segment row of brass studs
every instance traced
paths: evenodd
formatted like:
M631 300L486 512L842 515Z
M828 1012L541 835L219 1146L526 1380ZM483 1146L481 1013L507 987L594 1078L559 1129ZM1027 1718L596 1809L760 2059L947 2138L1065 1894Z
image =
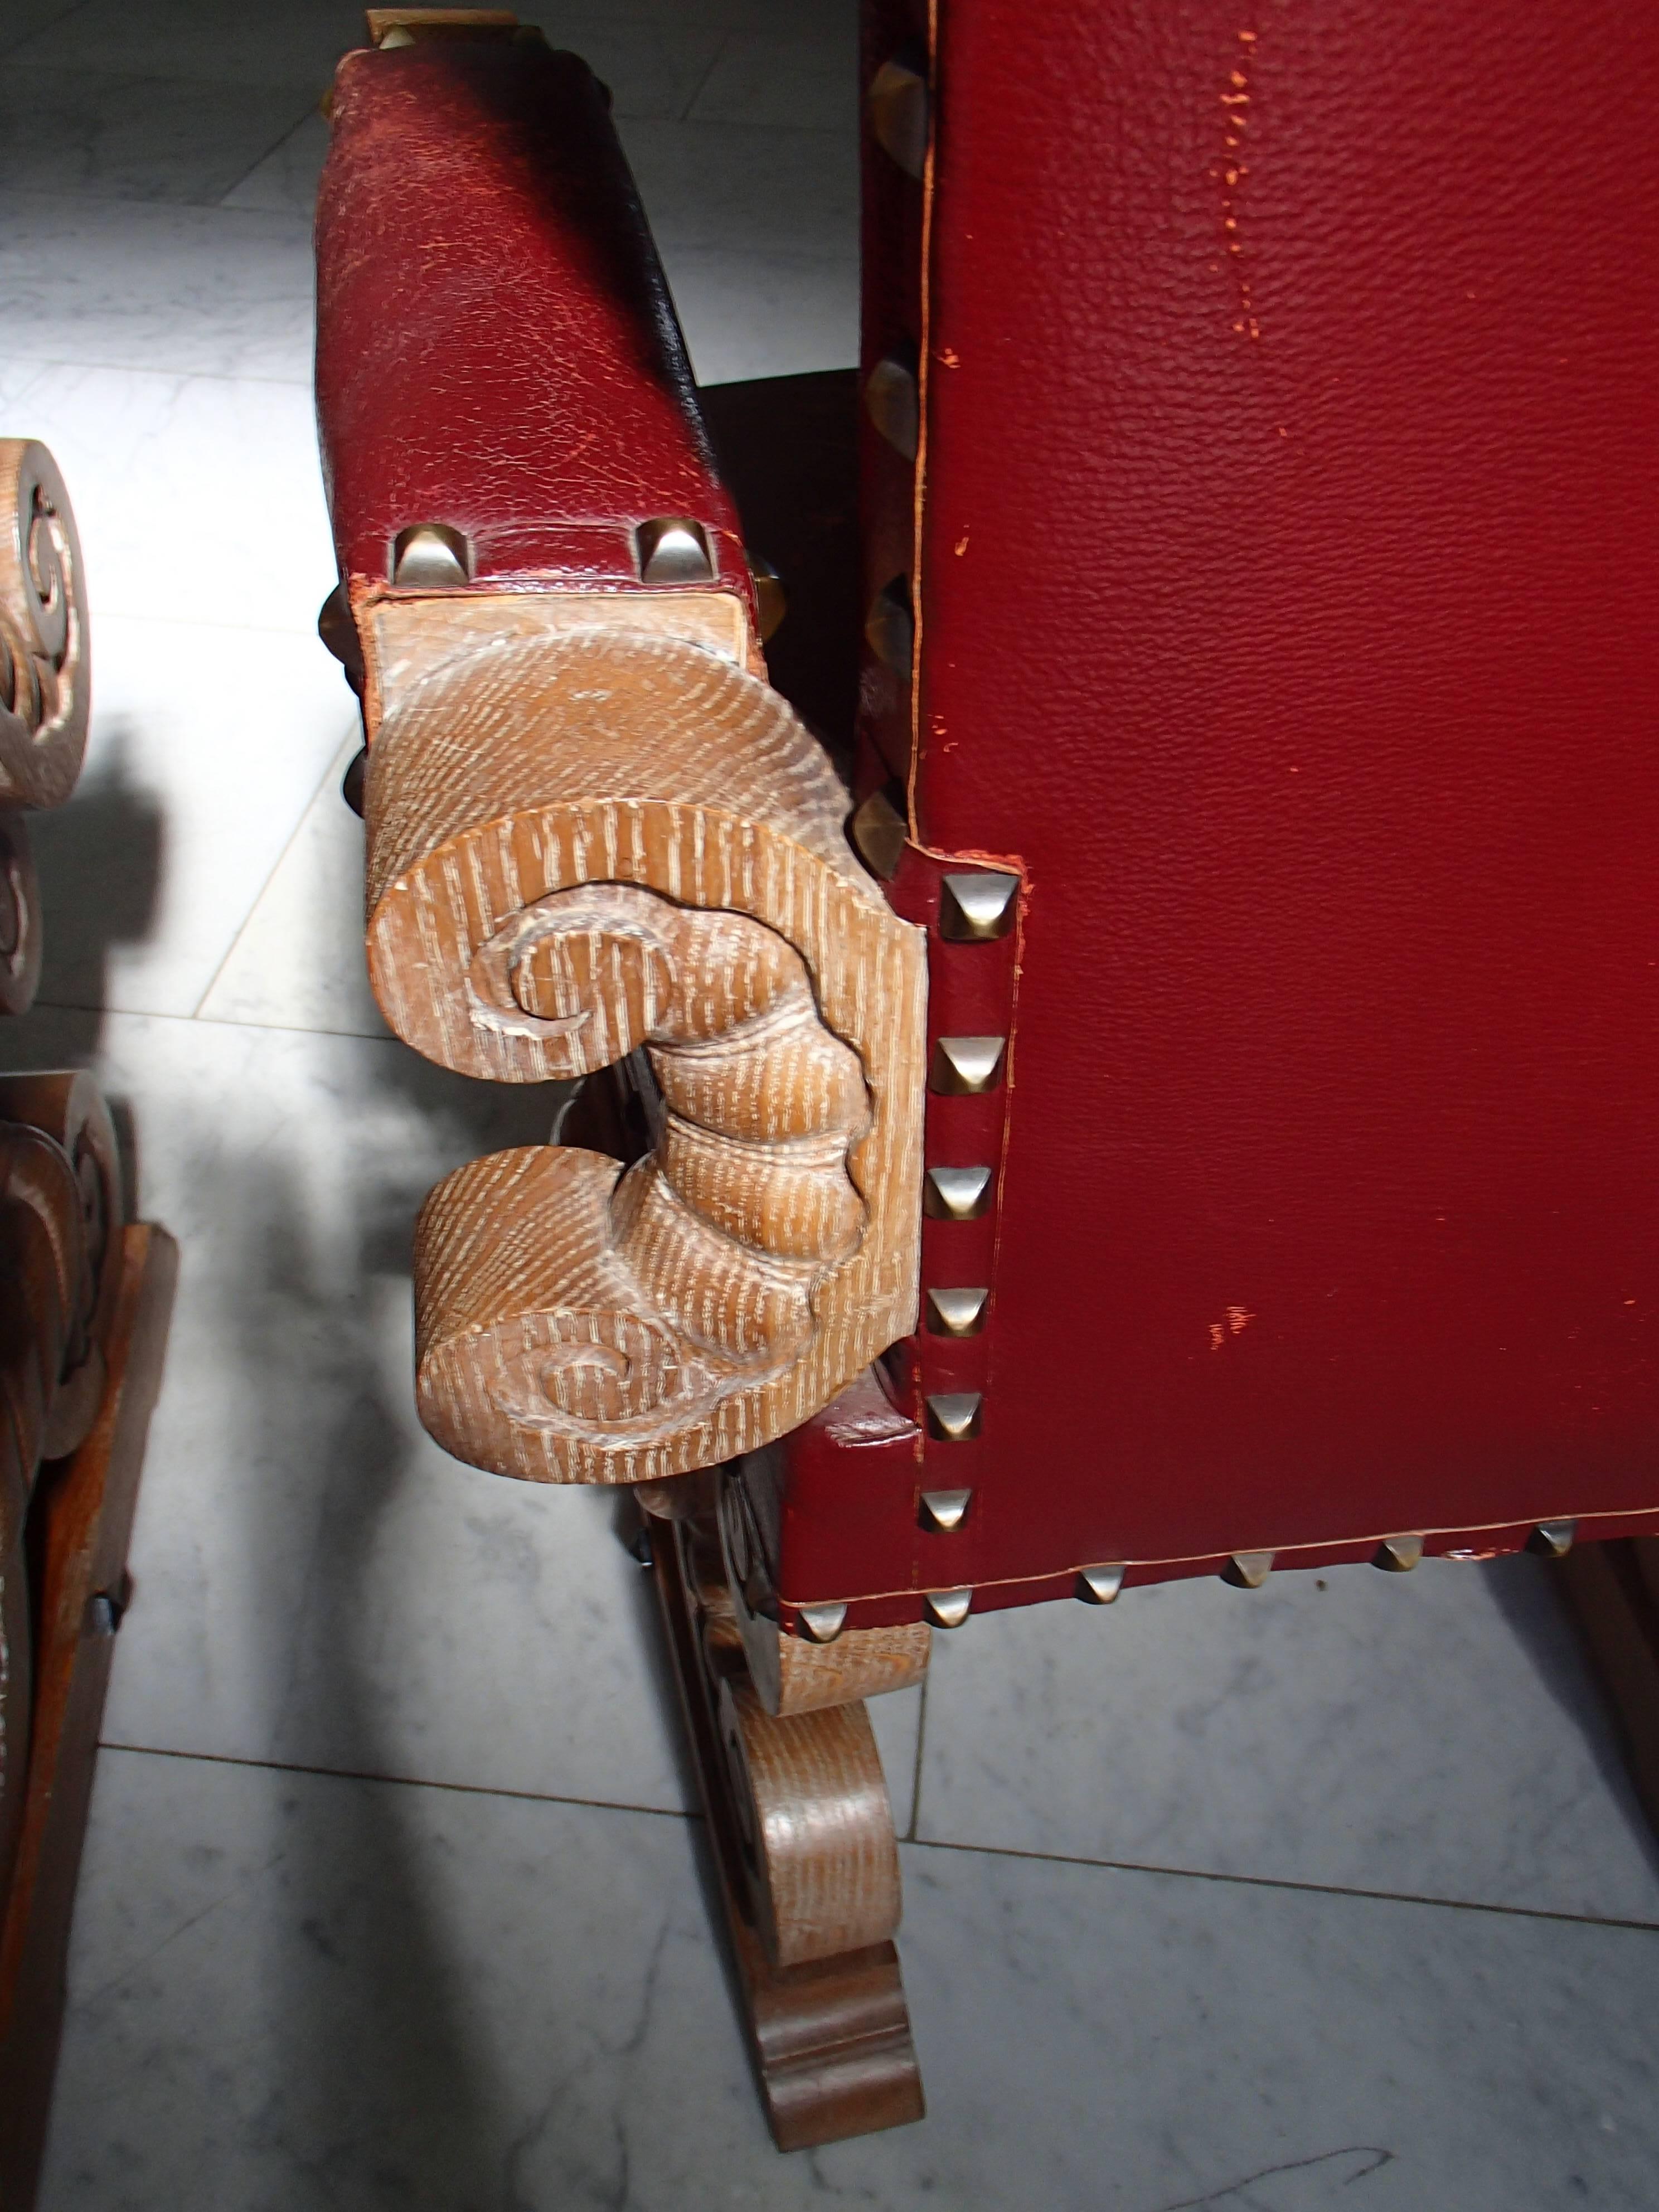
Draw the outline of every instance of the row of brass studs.
M1074 1595L1082 1601L1097 1605L1113 1602L1121 1589L1127 1570L1124 1564L1107 1564L1085 1568L1079 1572ZM1401 1534L1382 1540L1370 1563L1381 1571L1397 1573L1413 1571L1425 1556L1425 1540L1418 1534ZM1265 1585L1273 1568L1277 1554L1270 1550L1233 1553L1221 1571L1221 1579L1236 1587L1256 1590ZM1576 1537L1577 1522L1570 1519L1535 1524L1527 1540L1526 1549L1536 1554L1559 1559L1571 1550Z
M946 875L942 881L939 935L949 943L986 943L1007 936L1017 914L1018 878L1009 874L975 872ZM928 1089L940 1096L981 1096L1000 1087L1006 1073L1007 1040L1005 1036L938 1037L932 1047ZM924 1181L923 1211L931 1218L966 1222L988 1212L995 1197L994 1170L989 1165L928 1168ZM988 1285L951 1285L927 1290L925 1325L930 1334L958 1339L979 1334L983 1328L991 1291ZM932 1393L924 1400L927 1434L937 1443L964 1442L980 1434L983 1402L981 1392ZM932 1534L952 1534L965 1525L974 1494L970 1486L924 1491L920 1500L921 1525ZM972 1590L960 1589L927 1593L924 1601L930 1619L940 1626L958 1626L971 1609Z
M392 582L398 589L449 590L465 587L471 580L475 564L473 544L465 533L445 524L428 523L409 526L397 533L392 549ZM684 517L655 517L639 525L635 532L636 561L641 582L653 586L705 585L715 577L714 560L708 533L701 523ZM769 562L750 561L758 594L777 578Z

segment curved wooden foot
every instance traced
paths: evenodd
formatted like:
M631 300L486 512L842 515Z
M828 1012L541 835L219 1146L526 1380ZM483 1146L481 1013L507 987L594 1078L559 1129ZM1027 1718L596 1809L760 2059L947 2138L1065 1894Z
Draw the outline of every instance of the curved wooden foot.
M893 1935L899 1916L898 1867L890 1808L867 1717L860 1702L776 1716L766 1711L750 1678L740 1628L723 1568L715 1476L699 1477L692 1511L646 1516L656 1583L695 1757L762 2095L778 2148L793 2150L905 2124L923 2117L924 2104Z

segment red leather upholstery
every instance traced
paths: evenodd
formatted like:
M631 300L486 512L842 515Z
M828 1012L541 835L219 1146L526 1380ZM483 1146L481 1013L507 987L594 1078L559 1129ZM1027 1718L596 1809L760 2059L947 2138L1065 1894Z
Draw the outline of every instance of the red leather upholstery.
M918 1540L908 1480L869 1522L864 1592L1033 1578L1101 1559L1194 1572L1237 1548L1359 1555L1389 1531L1430 1531L1430 1549L1513 1545L1534 1520L1577 1516L1584 1534L1659 1525L1659 1193L1651 1135L1659 1088L1659 747L1653 578L1659 570L1653 134L1659 45L1642 9L1555 1L1499 18L1468 0L1364 9L955 0L939 9L929 222L910 276L926 386L915 559L919 750L897 761L878 678L866 732L912 783L916 836L934 850L1003 854L1029 876L980 1437L927 1449L918 1481L975 1488L958 1534ZM781 1578L792 1599L853 1596L831 1560L797 1528ZM963 1280L955 1250L983 1224L928 1224L925 1279ZM872 303L866 367L896 313L886 293ZM872 436L866 485L896 458Z
M335 79L332 140L319 203L317 390L325 466L342 576L387 580L392 539L404 526L439 521L471 538L479 583L526 581L603 589L638 584L633 526L657 515L689 515L705 525L726 586L749 591L734 514L716 478L672 307L602 89L582 61L530 42L443 40L347 55Z

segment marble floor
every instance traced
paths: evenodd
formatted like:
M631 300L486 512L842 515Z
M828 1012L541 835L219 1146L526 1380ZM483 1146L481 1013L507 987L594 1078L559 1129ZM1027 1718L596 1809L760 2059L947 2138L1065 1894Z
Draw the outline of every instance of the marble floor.
M648 1594L604 1497L532 1492L456 1466L422 1437L410 1408L409 1220L430 1182L465 1158L545 1133L545 1102L438 1073L387 1037L361 973L361 830L337 796L354 714L311 625L333 577L310 415L308 212L324 143L316 102L358 19L340 0L0 0L0 425L53 446L79 511L92 592L97 709L86 778L70 805L37 824L50 945L40 1008L0 1036L8 1064L91 1063L122 1106L146 1212L182 1240L181 1296L148 1465L83 1876L43 2212L550 2212L568 2207L1072 2207L1108 2212L1502 2212L1652 2206L1659 2145L1659 1865L1596 1698L1538 1562L1290 1577L1253 1596L1208 1583L981 1620L939 1643L930 1687L876 1709L904 1843L905 1960L932 2116L898 2134L780 2160L761 2124L705 1910L706 1869L646 1613ZM848 0L559 0L541 19L607 77L705 381L845 365L855 350L855 185Z

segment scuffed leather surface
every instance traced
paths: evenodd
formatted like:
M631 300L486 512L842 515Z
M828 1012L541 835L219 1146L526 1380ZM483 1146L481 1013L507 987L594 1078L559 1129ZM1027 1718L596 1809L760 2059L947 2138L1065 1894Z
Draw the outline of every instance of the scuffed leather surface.
M1021 856L1033 881L1012 1065L1013 1116L982 1442L929 1454L928 1479L983 1486L951 1556L953 1581L1038 1574L1074 1560L1164 1558L1658 1506L1659 738L1656 704L1655 138L1659 44L1645 9L1559 0L1497 13L1470 0L1254 7L953 0L944 9L930 307L918 826L931 846ZM1245 175L1227 185L1226 117L1243 112Z
M582 61L534 45L445 40L347 56L336 78L331 143L319 202L317 389L325 465L342 574L386 578L390 539L411 523L441 521L473 538L481 581L546 576L600 586L635 582L630 532L636 522L665 514L695 516L714 535L723 577L743 577L736 517L717 478L666 287L600 88Z

